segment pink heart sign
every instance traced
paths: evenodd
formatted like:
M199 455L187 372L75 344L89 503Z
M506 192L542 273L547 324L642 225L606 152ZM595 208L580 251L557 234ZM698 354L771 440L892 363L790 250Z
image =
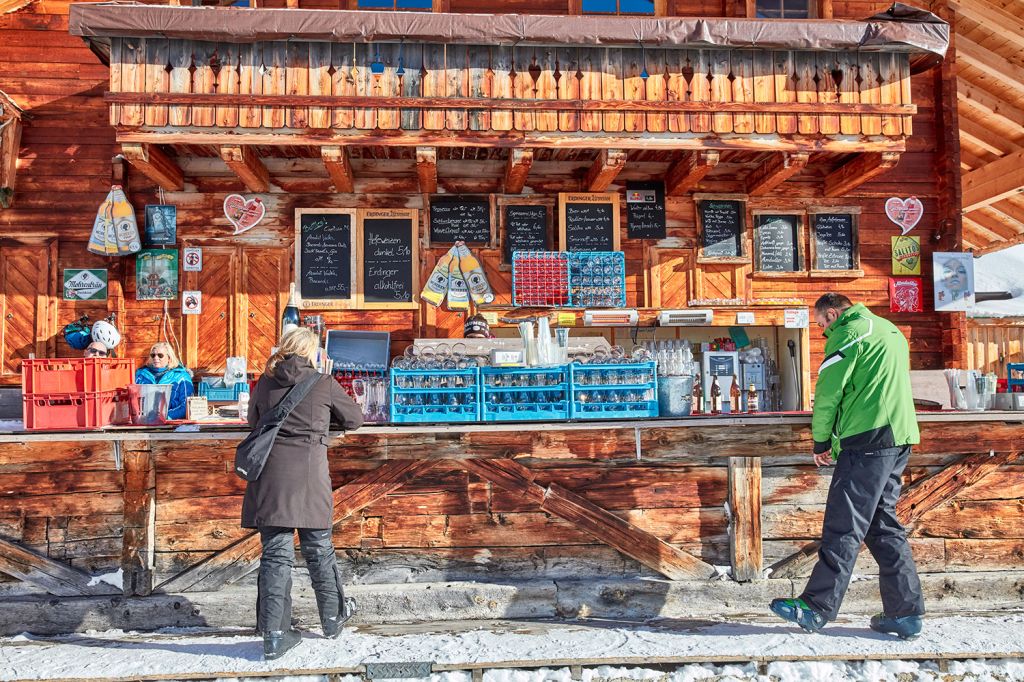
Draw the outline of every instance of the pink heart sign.
M901 228L902 234L906 234L914 228L922 218L924 210L922 202L916 197L905 198L891 197L885 203L885 212L889 219Z
M238 194L227 195L224 201L224 211L225 215L235 228L234 235L240 234L250 229L259 223L265 216L266 208L261 199L257 197L249 200Z

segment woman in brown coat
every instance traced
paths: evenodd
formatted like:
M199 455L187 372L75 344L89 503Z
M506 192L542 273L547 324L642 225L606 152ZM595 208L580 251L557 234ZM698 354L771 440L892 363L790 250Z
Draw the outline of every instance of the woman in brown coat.
M258 580L257 629L263 633L265 659L276 659L300 641L299 633L291 628L291 575L294 562L294 531L298 529L300 544L315 593L324 636L338 636L351 611L346 605L332 541L333 501L327 458L328 431L332 417L346 430L358 428L364 422L359 408L331 376L322 375L307 395L285 419L259 478L248 483L242 506L242 527L259 529L263 549ZM255 426L260 416L278 405L292 387L317 373L314 366L319 341L312 331L299 327L285 334L278 350L271 358L251 397L248 419L251 426Z

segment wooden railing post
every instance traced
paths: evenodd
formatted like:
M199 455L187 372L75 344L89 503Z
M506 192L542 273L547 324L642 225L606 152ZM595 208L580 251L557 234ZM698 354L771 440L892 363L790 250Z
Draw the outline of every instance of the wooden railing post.
M154 588L155 548L155 465L150 443L143 441L126 441L123 445L124 486L123 491L123 541L121 563L123 574L123 591L125 596L145 596L150 594Z
M730 520L729 525L730 559L733 579L741 583L762 578L762 566L763 562L761 510L762 506L761 487L761 462L759 457L730 457L728 473L729 494L728 499Z

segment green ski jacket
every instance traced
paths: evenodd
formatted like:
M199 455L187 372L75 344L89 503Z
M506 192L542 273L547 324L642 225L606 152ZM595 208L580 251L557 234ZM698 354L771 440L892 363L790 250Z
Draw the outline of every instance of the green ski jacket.
M827 339L824 359L820 367L815 390L812 423L815 455L832 449L834 459L838 454L872 452L880 449L920 443L920 437L912 396L909 371L909 345L902 333L889 321L872 313L862 304L855 304L844 311L824 333Z

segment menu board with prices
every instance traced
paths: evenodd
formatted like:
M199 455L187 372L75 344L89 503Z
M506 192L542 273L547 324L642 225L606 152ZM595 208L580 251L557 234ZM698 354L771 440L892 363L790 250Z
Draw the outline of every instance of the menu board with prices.
M815 211L810 214L812 253L812 269L816 271L831 272L846 272L859 270L858 235L857 224L858 220L857 209L830 209L827 211Z
M664 182L639 182L629 181L626 188L627 237L631 239L662 239L666 237L667 230L666 223L666 211L665 188Z
M803 261L801 252L802 214L794 213L765 213L755 212L754 220L755 270L764 273L792 273L802 270Z
M697 198L697 219L700 232L700 259L708 261L721 260L727 262L745 259L743 244L745 231L746 205L744 200L733 198L716 198L704 196Z
M405 308L416 307L415 298L418 291L418 257L417 240L418 212L413 209L363 209L359 211L362 257L360 271L361 291L364 307L385 308L390 307Z
M560 249L566 251L619 251L619 197L617 193L559 193L560 223L559 227Z
M514 251L545 251L549 249L548 225L549 221L549 207L542 204L508 204L503 206L502 213L504 229L504 239L503 258L505 263L511 264Z
M459 240L471 244L490 244L492 240L491 219L491 203L487 197L437 197L430 202L430 215L429 235L431 244L453 244Z
M297 209L295 213L295 270L301 305L306 308L349 307L356 303L355 287L354 240L356 222L354 209Z

